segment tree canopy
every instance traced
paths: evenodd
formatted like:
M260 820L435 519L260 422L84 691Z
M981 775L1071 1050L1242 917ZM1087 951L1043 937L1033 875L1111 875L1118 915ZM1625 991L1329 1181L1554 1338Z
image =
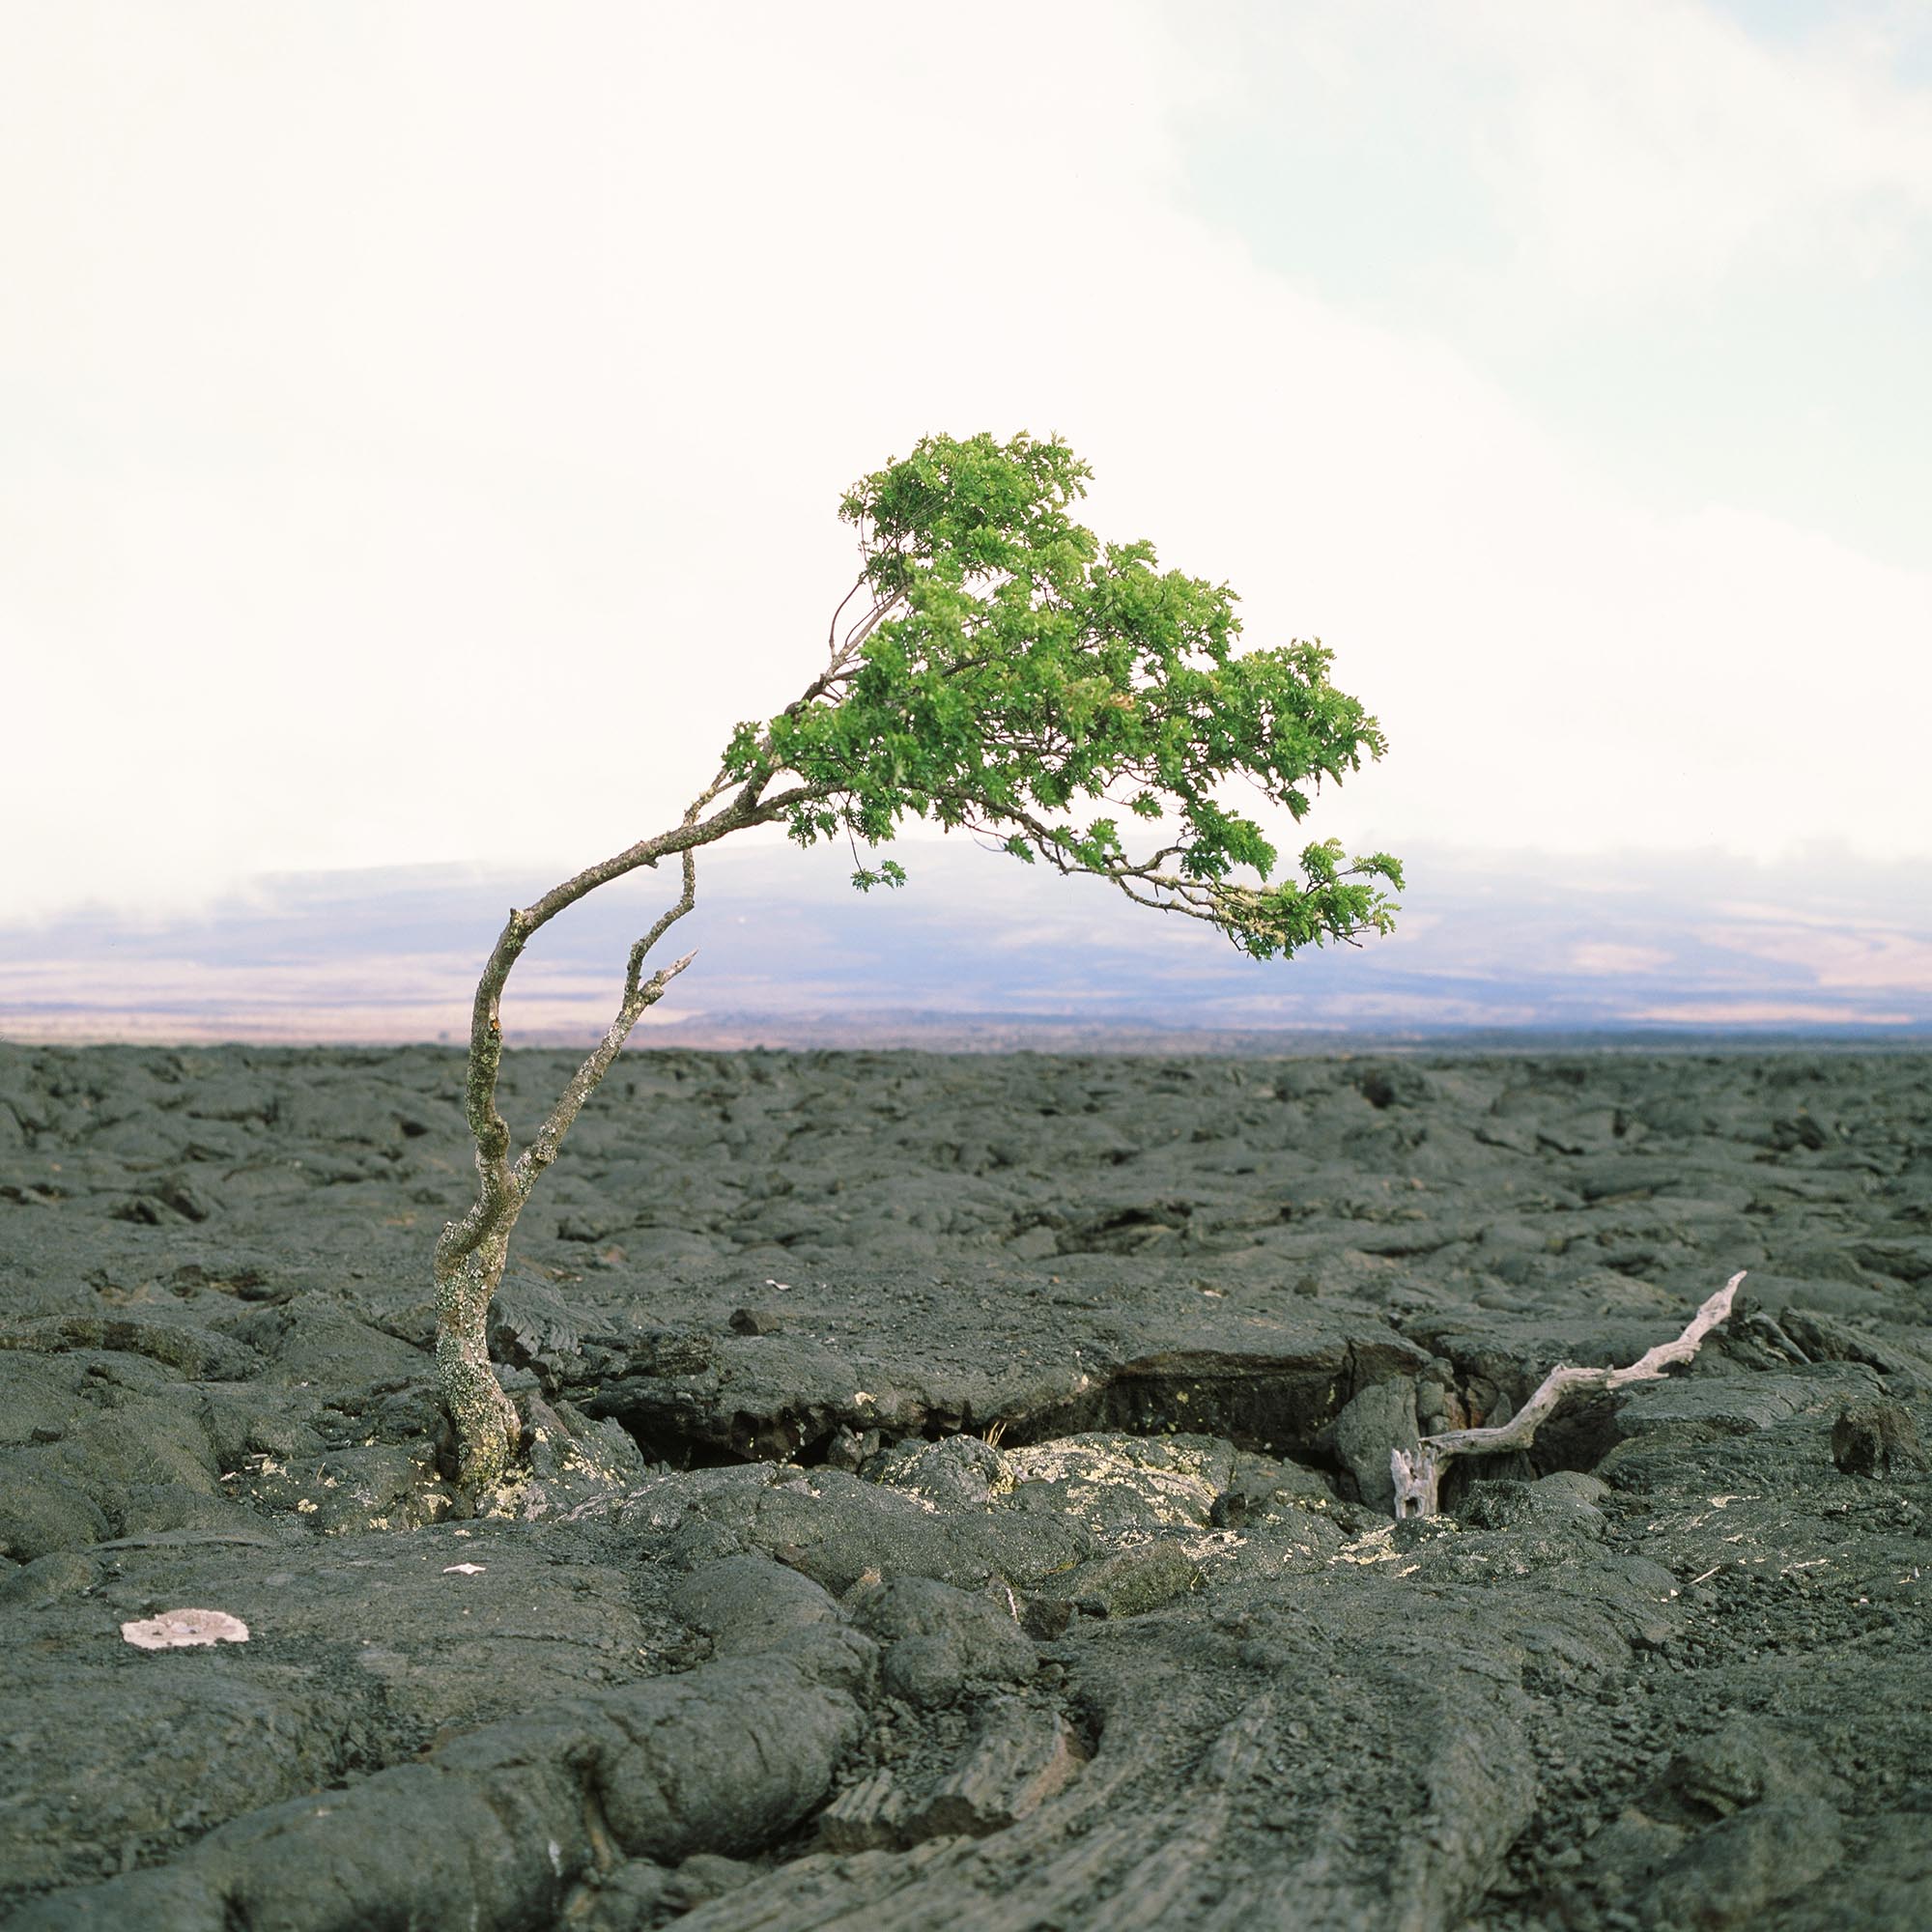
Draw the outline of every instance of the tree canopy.
M781 773L802 781L782 816L800 843L844 835L872 851L853 875L861 888L903 883L902 867L874 853L910 818L988 835L1018 859L1106 878L1137 901L1206 920L1258 959L1391 925L1402 868L1386 852L1348 858L1334 839L1307 844L1289 875L1261 823L1227 796L1234 780L1300 821L1322 779L1337 781L1386 748L1375 717L1328 680L1331 653L1315 640L1239 653L1235 593L1227 586L1160 567L1151 543L1103 544L1071 514L1092 472L1063 442L1019 436L931 437L845 493L839 514L859 530L863 574L834 621L827 669L780 717L737 727L724 768L749 805Z

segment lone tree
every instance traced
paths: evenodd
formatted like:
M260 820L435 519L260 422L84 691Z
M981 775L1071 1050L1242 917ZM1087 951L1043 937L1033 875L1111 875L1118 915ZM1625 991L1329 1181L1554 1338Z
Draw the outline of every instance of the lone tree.
M501 1478L519 1444L519 1418L489 1366L486 1321L520 1210L639 1017L695 956L689 953L644 978L645 957L695 903L695 851L749 827L781 822L802 845L843 835L869 853L852 876L860 889L904 883L902 867L874 854L909 816L990 837L1016 859L1106 879L1135 902L1207 922L1258 960L1391 926L1395 908L1378 882L1402 887L1399 862L1382 852L1346 861L1336 839L1307 845L1296 876L1274 877L1279 855L1257 822L1225 801L1226 782L1238 777L1298 822L1311 807L1305 786L1341 779L1385 749L1376 719L1327 680L1331 654L1314 641L1236 655L1233 591L1157 565L1150 543L1103 544L1069 515L1092 471L1057 440L931 437L845 494L839 515L858 529L863 567L831 621L827 662L795 700L770 721L738 725L716 776L674 826L580 872L510 917L486 962L473 999L466 1107L480 1184L472 1207L443 1230L435 1249L438 1379L455 1434L460 1481L475 1495ZM497 1103L502 993L516 962L536 931L596 888L673 855L682 863L682 895L632 949L616 1016L519 1155ZM1125 832L1138 821L1159 828L1130 849Z

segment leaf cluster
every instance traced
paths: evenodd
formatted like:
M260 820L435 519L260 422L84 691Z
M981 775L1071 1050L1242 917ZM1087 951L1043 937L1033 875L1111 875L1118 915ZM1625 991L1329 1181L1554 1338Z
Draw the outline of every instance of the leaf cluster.
M725 754L724 772L753 800L782 772L803 781L785 814L792 837L806 843L841 834L873 848L912 818L986 835L1018 859L1105 877L1137 900L1207 920L1258 958L1391 924L1395 909L1379 883L1401 886L1400 865L1386 853L1346 860L1335 840L1304 847L1297 876L1275 877L1280 856L1256 817L1227 802L1235 781L1299 822L1323 780L1336 782L1385 750L1378 721L1328 678L1331 654L1316 640L1241 653L1233 590L1160 565L1151 543L1103 544L1072 515L1092 471L1062 441L933 436L848 491L839 513L859 533L863 571L845 606L862 610L841 638L835 618L827 670L779 718L741 725ZM891 861L858 867L860 886L902 883L903 869Z

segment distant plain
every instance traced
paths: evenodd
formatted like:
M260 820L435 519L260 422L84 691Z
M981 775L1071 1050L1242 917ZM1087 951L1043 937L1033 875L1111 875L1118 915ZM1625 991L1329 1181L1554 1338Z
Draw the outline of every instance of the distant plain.
M957 839L900 842L910 884L859 895L845 850L754 846L705 858L696 909L675 937L699 957L639 1035L689 1046L819 1045L1282 1052L1365 1041L1494 1047L1582 1038L1657 1045L1694 1040L1903 1043L1932 1039L1932 867L1861 865L1828 855L1776 868L1725 858L1556 862L1407 850L1408 881L1395 936L1259 965L1200 925L1141 912L1092 880L1065 880ZM0 927L0 1037L54 1041L399 1043L462 1039L475 975L510 903L526 903L592 853L544 868L412 867L271 876L204 906L161 916L82 909L38 923ZM595 1037L609 1020L629 942L668 902L667 881L645 872L592 896L540 935L510 987L504 1014L512 1040L558 1045Z

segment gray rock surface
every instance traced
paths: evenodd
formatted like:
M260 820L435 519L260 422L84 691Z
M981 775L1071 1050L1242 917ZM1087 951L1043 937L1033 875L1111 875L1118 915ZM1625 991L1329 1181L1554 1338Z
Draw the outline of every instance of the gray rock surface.
M1548 1932L1726 1923L1785 1932L1932 1923L1924 1774L1932 1755L1925 1432L1932 1419L1932 1068L1922 1057L1696 1055L1242 1061L652 1052L620 1060L525 1219L491 1337L530 1433L529 1467L489 1518L462 1518L430 1380L427 1245L468 1185L452 1053L1 1049L0 1413L0 1924L216 1932L380 1927L980 1928L1339 1927ZM1395 1433L1497 1420L1557 1362L1630 1362L1741 1266L1748 1299L1687 1370L1552 1417L1527 1459L1471 1459L1440 1520L1393 1523L1377 1485ZM122 1640L120 1625L189 1605L241 1617L247 1642L150 1653ZM512 1054L504 1097L523 1126L566 1075L567 1055Z

